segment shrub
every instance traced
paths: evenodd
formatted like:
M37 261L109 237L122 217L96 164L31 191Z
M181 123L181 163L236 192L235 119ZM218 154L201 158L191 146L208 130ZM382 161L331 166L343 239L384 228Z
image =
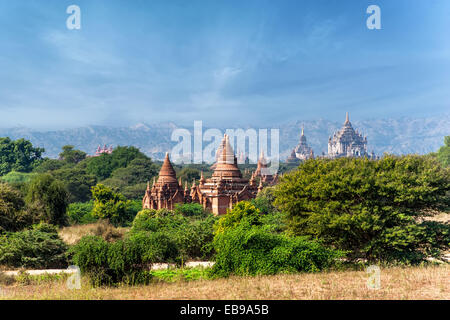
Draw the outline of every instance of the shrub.
M107 219L116 226L125 224L133 220L135 214L135 210L133 206L131 201L126 200L124 196L118 193L113 192L112 189L101 184L99 184L92 188L92 195L94 199L94 205L92 213L93 217L101 219Z
M67 217L66 213L68 205L68 193L63 183L49 174L40 174L31 181L29 186L26 198L28 209L31 215L38 217L40 221L61 226L66 225L67 221Z
M62 268L67 267L68 258L67 255L67 246L59 237L54 226L45 224L35 225L32 229L13 233L7 233L0 237L0 265L4 265L10 267L19 267L43 269L48 268Z
M179 251L180 258L183 262L189 259L207 259L211 258L214 252L212 245L212 241L214 234L214 225L217 220L217 218L210 214L205 219L188 218L176 213L166 210L143 210L137 214L130 231L130 234L144 231L150 233L160 232L166 235L176 243Z
M254 205L250 202L246 201L241 201L234 206L232 210L227 212L216 224L216 235L220 234L233 229L242 224L248 227L261 225L261 213L259 209Z
M290 237L280 234L273 234L268 232L261 227L249 227L242 225L226 231L217 235L214 241L214 246L217 253L216 258L216 262L211 271L214 276L245 275L271 275L279 273L287 273L303 271L308 272L316 272L331 267L339 257L343 256L343 252L327 248L315 241L310 241L303 237Z
M290 232L297 235L308 235L319 238L326 243L351 252L350 259L365 258L371 261L382 261L387 262L395 260L407 261L418 263L427 255L423 248L428 244L427 235L429 226L424 224L420 225L417 218L427 215L430 210L444 210L450 205L450 170L442 168L437 161L431 158L413 155L398 157L389 155L377 161L365 159L350 159L346 158L334 160L319 159L306 161L295 171L284 175L275 191L276 203L288 215ZM434 230L440 232L443 228Z
M92 214L93 207L94 205L92 201L88 202L82 203L81 202L73 203L69 204L67 212L69 223L73 225L74 224L86 224L95 222L99 219L95 217Z
M203 208L203 206L197 203L187 203L185 204L176 204L175 209L175 213L180 214L187 217L196 217L200 218L205 217L209 214Z
M166 235L159 233L148 234L146 233L136 233L125 239L110 243L97 236L84 236L70 251L73 256L73 262L78 266L82 272L88 276L92 284L96 286L101 285L112 285L122 283L133 285L136 284L147 284L151 279L151 265L156 262L169 261L175 261L178 254L176 246Z
M25 211L25 203L19 191L16 190L7 184L5 183L0 183L0 232L11 231L16 231L21 229L31 224L33 219Z

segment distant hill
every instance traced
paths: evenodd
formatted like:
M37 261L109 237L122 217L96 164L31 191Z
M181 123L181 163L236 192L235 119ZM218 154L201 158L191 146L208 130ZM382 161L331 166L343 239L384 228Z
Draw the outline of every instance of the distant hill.
M23 128L0 129L0 137L8 136L13 139L24 138L30 140L34 145L46 148L45 156L56 158L64 145L70 144L90 154L94 153L98 145L132 145L138 147L145 153L155 159L162 159L167 151L171 150L175 143L171 141L171 135L174 129L180 127L173 123L160 123L158 124L140 124L130 127L93 126L53 131L39 131ZM437 150L443 143L444 136L450 135L450 114L445 116L425 118L382 119L354 121L350 118L353 127L368 136L368 149L380 155L386 152L397 154L417 153L424 154ZM296 120L284 123L274 124L272 128L280 128L280 153L281 159L286 158L299 141L302 123L305 127L305 133L308 142L313 148L316 155L327 151L328 138L335 131L341 128L342 123L319 119L321 120L308 121ZM185 128L192 132L192 128ZM224 128L220 128L224 133Z

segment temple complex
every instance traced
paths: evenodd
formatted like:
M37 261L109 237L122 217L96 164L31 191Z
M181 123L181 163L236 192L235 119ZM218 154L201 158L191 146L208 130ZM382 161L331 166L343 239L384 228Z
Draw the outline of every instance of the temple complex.
M302 125L302 129L299 144L292 150L291 154L287 160L287 162L297 162L315 158L314 157L314 153L313 150L307 143L306 136L305 138L304 132L304 128Z
M367 151L367 137L358 132L358 130L354 130L349 120L349 115L347 111L345 122L343 126L339 131L334 133L332 137L329 137L328 148L328 158L352 157L361 157L376 158L373 152L369 155Z
M157 182L154 181L153 186L148 185L146 192L143 199L143 208L154 209L160 209L162 208L173 209L176 203L198 203L202 205L204 209L209 211L216 215L226 214L227 209L232 209L237 202L251 199L256 197L258 191L262 189L262 184L256 186L256 181L254 176L249 180L243 178L240 170L237 165L237 159L231 146L227 135L226 134L216 154L217 160L214 166L214 171L210 179L205 179L202 173L198 186L194 181L189 191L187 182L183 191L181 181L177 181L175 172L170 162L168 153L166 156Z
M94 156L100 156L102 154L110 154L113 152L113 148L111 145L108 149L107 145L104 145L103 148L99 145Z

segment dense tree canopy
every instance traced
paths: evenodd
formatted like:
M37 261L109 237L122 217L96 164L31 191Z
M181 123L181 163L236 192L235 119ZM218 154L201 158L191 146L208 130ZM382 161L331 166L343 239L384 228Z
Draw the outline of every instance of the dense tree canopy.
M288 214L290 231L295 234L312 236L323 240L327 243L352 252L353 258L364 257L369 259L388 260L392 258L419 259L423 252L417 252L428 242L426 226L419 224L417 218L428 214L434 210L444 210L449 207L450 174L448 169L444 169L432 158L413 155L400 157L386 156L377 161L362 159L310 160L300 165L299 169L285 175L275 191L275 204Z
M14 141L9 138L0 138L0 176L9 173L10 171L29 172L42 161L42 154L45 150L42 148L34 148L31 142L24 139L19 139Z
M122 195L118 193L113 192L113 190L101 184L99 184L92 188L92 194L94 201L94 205L92 213L93 217L101 219L107 219L116 226L132 220L133 217L129 217L132 215L131 202Z
M20 193L7 184L5 183L0 183L0 232L9 231L14 231L18 230L27 223L23 220L25 219L24 212L25 203Z
M66 145L62 147L62 151L59 155L59 159L65 161L65 162L75 164L85 159L87 155L85 152L78 150L74 149L74 145Z
M69 193L69 203L78 202L82 202L89 201L91 197L91 187L96 185L98 179L93 175L87 173L85 169L80 166L65 168L53 171L52 174L55 178L63 182L66 188Z
M117 146L111 154L101 154L100 156L96 157L89 158L87 164L87 172L96 176L99 180L103 180L109 178L114 170L120 168L124 168L128 166L132 161L138 158L148 159L149 158L142 153L137 148L130 146Z
M33 216L37 216L41 221L52 224L61 226L67 224L67 217L66 212L68 205L68 193L66 188L62 182L56 179L51 174L40 174L33 179L30 183L26 199L29 211L31 211Z

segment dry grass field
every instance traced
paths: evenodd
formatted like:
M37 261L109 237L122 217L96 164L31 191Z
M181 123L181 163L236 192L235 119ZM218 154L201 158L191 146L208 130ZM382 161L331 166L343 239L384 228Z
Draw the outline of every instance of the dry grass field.
M233 277L226 279L187 281L180 281L173 283L156 283L146 286L107 288L91 288L84 278L82 288L78 290L69 290L63 280L43 283L39 285L14 285L1 288L0 299L184 299L188 300L193 299L265 299L269 300L284 299L409 299L450 299L450 264L440 266L418 267L395 267L381 270L381 289L367 289L368 274L364 271L346 271L311 274L284 275L251 277Z

